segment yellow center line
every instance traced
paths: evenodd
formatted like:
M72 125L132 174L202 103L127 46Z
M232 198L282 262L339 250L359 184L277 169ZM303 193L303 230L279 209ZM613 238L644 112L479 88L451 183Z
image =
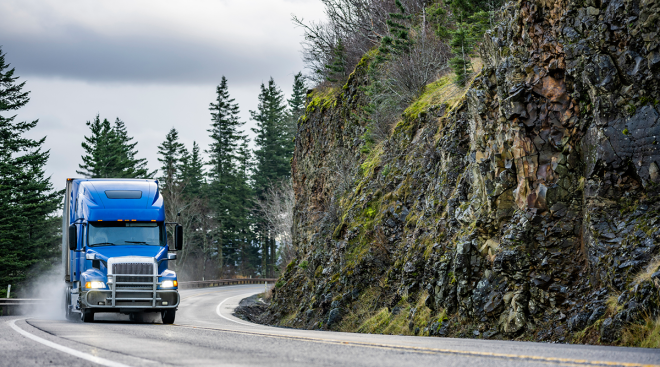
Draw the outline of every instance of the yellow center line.
M165 325L166 326L171 326L196 329L209 330L276 338L330 344L349 345L369 348L389 350L403 350L417 353L432 354L453 354L472 357L489 357L513 359L529 360L542 363L550 363L577 366L611 366L634 367L660 367L660 365L646 364L623 362L601 361L594 361L583 359L560 358L499 353L458 350L435 348L393 345L353 341L345 341L333 339L297 336L291 336L259 332L243 331L181 324Z

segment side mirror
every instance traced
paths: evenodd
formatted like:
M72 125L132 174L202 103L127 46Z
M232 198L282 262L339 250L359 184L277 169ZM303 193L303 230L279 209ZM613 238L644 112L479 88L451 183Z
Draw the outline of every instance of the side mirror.
M175 228L175 234L174 232L175 238L175 250L178 251L182 250L183 244L183 227L180 225L176 225Z
M167 260L176 260L177 258L177 254L169 253L167 257Z
M75 224L71 224L68 229L68 239L69 249L73 251L77 250L77 228Z

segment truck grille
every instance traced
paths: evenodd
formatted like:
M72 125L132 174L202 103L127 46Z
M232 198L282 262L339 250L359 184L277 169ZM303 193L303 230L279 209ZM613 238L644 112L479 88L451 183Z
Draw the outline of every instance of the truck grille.
M152 288L154 280L153 274L154 274L154 263L115 263L112 270L113 274L117 274L114 280L118 283L134 283L132 284L117 284L116 288ZM130 276L120 276L122 275L132 275ZM144 275L146 276L135 276L138 275Z
M108 290L95 290L87 292L84 300L89 307L101 309L112 308L129 309L176 309L179 303L179 298L177 290L158 290L160 276L157 272L157 263L151 258L136 256L132 257L128 256L124 258L109 258L108 263Z

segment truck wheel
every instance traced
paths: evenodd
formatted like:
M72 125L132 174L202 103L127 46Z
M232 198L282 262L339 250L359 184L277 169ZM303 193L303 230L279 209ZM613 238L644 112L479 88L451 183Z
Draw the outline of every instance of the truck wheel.
M173 310L166 310L161 312L162 320L163 324L173 324L175 320L176 310L172 309Z
M94 320L94 315L93 311L87 309L83 309L81 312L81 320L84 322L93 322Z

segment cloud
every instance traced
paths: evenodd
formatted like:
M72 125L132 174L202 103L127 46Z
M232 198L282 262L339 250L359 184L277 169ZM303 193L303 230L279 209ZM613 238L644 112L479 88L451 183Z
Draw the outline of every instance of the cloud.
M80 144L89 131L85 124L97 114L112 121L118 116L126 123L129 133L138 143L139 157L148 159L150 169L158 169L157 148L171 127L179 129L181 141L190 149L194 140L205 150L210 142L207 130L210 126L209 103L214 100L215 88L223 74L229 79L229 92L240 105L245 130L250 135L249 109L256 109L260 85L272 76L286 94L290 93L294 74L303 68L299 51L303 33L290 22L291 13L310 19L319 19L323 14L322 2L314 0L1 0L0 5L0 43L21 82L27 81L25 89L31 91L31 101L17 113L20 121L40 119L37 127L25 135L34 138L47 137L44 147L51 155L45 170L56 188L61 189L67 177L75 177L83 150Z
M151 0L103 0L99 1L79 0L3 0L0 4L0 44L9 55L14 66L20 66L22 73L42 77L55 77L96 82L143 83L208 83L226 75L239 84L263 79L264 71L288 69L293 72L302 68L299 51L302 30L294 28L290 20L291 13L306 17L318 18L322 12L321 1L252 0L197 0L175 1Z

